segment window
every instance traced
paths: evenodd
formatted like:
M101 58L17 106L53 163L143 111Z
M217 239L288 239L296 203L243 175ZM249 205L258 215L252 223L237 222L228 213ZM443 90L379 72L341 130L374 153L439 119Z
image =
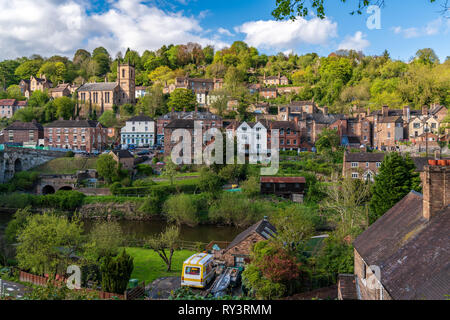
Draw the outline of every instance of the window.
M200 268L196 267L188 267L190 266L186 267L185 274L190 275L194 275L196 276L200 275Z
M381 166L381 162L377 162L376 165L377 168L380 168Z
M235 266L238 267L243 267L245 263L245 259L242 257L235 257Z
M280 139L280 145L284 145L284 139Z
M122 78L126 77L125 76L125 69L122 69Z
M366 162L366 168L369 168L369 162Z
M414 129L419 129L420 127L420 123L414 123L413 125Z
M391 124L389 122L387 125L387 128L391 128Z
M359 176L359 174L357 173L352 173L352 177L353 179L357 179Z
M351 165L352 168L355 168L359 166L358 162L352 162Z
M391 134L392 133L388 132L387 137L389 140L391 138Z

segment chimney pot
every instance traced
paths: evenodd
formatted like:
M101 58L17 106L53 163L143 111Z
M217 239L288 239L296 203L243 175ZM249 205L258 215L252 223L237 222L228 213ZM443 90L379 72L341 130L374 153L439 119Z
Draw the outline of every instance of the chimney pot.
M429 160L430 165L425 166L421 176L423 183L423 217L428 220L432 219L435 214L446 207L450 204L450 167L446 165L448 161L442 160ZM431 163L436 163L439 165L431 165Z

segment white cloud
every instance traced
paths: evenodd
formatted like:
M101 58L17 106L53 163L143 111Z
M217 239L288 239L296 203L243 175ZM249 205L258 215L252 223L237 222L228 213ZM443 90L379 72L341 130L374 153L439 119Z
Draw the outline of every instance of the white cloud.
M234 36L234 34L233 34L227 29L220 27L218 30L219 34L221 34L227 36Z
M354 36L347 36L339 45L338 50L351 50L362 51L366 48L370 46L370 42L366 39L365 40L365 36L361 31L357 31Z
M124 52L128 47L142 52L147 49L157 49L163 45L197 42L203 45L213 45L217 48L222 48L228 44L217 38L210 39L206 36L207 32L202 29L199 18L186 16L181 12L171 13L161 10L154 6L144 4L139 0L109 0L109 8L104 12L98 14L88 15L86 11L90 4L86 1L58 0L42 0L38 2L31 0L14 1L6 0L0 0L0 6L2 13L0 17L0 59L13 58L20 56L28 56L34 53L49 56L56 54L71 56L79 48L85 48L91 50L99 46L104 46L113 56L120 50Z
M240 32L246 34L245 42L252 46L263 48L275 49L279 50L288 49L295 47L300 44L304 44L325 45L330 39L337 36L337 23L333 22L327 18L322 20L318 18L313 18L309 20L303 18L299 18L294 21L285 21L263 20L247 22L235 28L235 32Z
M413 38L436 35L441 34L447 34L450 30L450 19L445 19L442 17L440 17L430 22L426 25L422 27L415 27L405 28L398 26L392 28L395 34L399 34L408 39Z

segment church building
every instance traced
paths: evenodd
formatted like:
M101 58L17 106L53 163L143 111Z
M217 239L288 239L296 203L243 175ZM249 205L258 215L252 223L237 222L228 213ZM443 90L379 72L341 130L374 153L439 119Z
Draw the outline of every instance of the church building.
M77 91L77 97L79 104L80 115L85 115L96 110L97 116L108 110L113 110L114 105L118 106L129 103L134 104L136 100L135 95L135 67L129 63L121 64L119 62L117 73L117 82L89 83L84 83Z

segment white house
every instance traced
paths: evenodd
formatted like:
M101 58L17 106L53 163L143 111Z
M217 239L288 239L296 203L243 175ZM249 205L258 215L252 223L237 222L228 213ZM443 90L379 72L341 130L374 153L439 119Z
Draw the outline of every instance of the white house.
M151 118L145 115L141 115L131 118L126 121L126 125L121 130L121 136L122 148L126 150L129 145L134 145L140 147L147 145L152 146L155 144L156 130L155 121Z
M267 129L260 121L255 124L244 122L237 128L236 132L238 149L238 154L242 154L249 155L249 159L252 164L258 161L262 161L263 157L268 154L267 141Z
M141 86L136 86L135 91L135 98L137 99L143 97L147 94L147 87Z

